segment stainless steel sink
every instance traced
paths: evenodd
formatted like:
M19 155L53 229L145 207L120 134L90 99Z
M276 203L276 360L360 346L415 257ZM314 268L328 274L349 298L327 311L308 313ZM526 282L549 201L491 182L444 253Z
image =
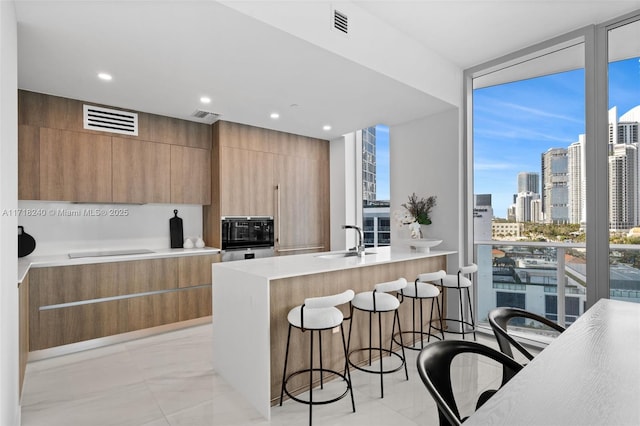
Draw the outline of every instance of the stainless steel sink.
M97 257L111 256L132 255L154 253L152 250L146 249L122 249L120 250L91 251L85 252L69 253L68 256L73 259L74 258Z
M347 251L345 252L333 252L316 255L316 257L326 259L333 259L340 258L353 257L357 257L357 253L354 251ZM367 255L376 254L376 252L369 252L365 251L364 254Z

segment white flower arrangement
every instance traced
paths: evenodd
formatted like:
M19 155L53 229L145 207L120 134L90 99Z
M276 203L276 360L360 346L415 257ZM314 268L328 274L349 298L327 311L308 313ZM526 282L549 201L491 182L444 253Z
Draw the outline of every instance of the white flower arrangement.
M409 198L409 202L401 206L406 210L402 211L394 211L393 217L400 229L406 226L410 229L412 239L417 239L422 238L422 234L420 226L422 224L432 224L429 215L432 209L436 204L436 196L431 196L426 199L419 199L414 192Z

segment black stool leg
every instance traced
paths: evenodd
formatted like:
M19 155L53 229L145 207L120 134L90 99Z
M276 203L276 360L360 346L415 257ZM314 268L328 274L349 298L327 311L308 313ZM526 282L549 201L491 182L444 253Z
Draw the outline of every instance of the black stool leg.
M461 288L457 288L459 295L460 316L460 321L461 329L463 340L465 340L465 339L466 331L465 333L466 328L464 326L464 313L462 299L462 290Z
M439 317L440 327L440 328L442 339L443 340L445 339L444 332L442 315L442 311L440 306L439 299L437 296L436 299L435 299Z
M369 365L373 364L372 363L371 360L372 362L372 312L369 312Z
M425 348L424 347L423 340L423 299L421 298L419 299L420 307L420 337L421 349ZM429 338L431 336L428 336L428 342L430 341Z
M353 393L353 385L350 374L350 370L348 367L348 351L347 346L345 342L345 338L343 324L340 325L341 330L342 340L345 358L345 376L348 380L348 384L351 395L351 397L353 412L355 412L355 405Z
M402 334L400 320L398 311L397 308L394 312L394 318L398 318L397 319L399 334L401 337L400 342L401 340L401 346L400 344L402 355L402 361L404 365L406 380L409 380L408 372L407 368L406 357L404 346L402 338ZM392 336L393 334L393 329L392 331ZM393 341L392 339L392 343L393 345Z
M345 355L346 358L345 363L345 370L344 374L346 377L348 370L349 372L349 354L351 337L351 333L353 326L353 307L351 304L350 309L350 314L349 321L350 321L348 337Z
M476 338L475 324L472 307L470 295L470 290L467 286L466 291L467 289L467 295L469 306L471 321L473 332L474 337L474 341L478 340Z
M415 328L416 330L415 321L416 321L415 314L415 305L416 299L414 298L412 298L412 327L413 333L412 332L413 343L414 347L415 345ZM394 318L394 330L395 328L395 316Z
M430 316L429 326L428 329L428 343L430 342L430 338L431 334L432 326L433 312L434 302L432 299L431 303ZM436 296L436 300L437 302L437 298Z
M286 378L286 372L288 357L291 332L291 325L289 324L288 330L288 334L286 347L285 358L282 380L281 392L279 405L282 406L284 390L284 386Z
M322 342L321 335L322 335L321 331L318 331L319 349L320 370L320 379L321 389L323 389L323 372L322 353Z
M381 314L377 313L378 317L379 333L379 342L380 364L380 374L381 394L381 398L385 397L384 396L383 377L383 359L382 336L382 327ZM393 334L393 329L392 332Z
M313 387L312 383L313 373L313 330L311 330L310 341L310 355L309 378L309 426L313 425L312 424L312 418L313 396Z

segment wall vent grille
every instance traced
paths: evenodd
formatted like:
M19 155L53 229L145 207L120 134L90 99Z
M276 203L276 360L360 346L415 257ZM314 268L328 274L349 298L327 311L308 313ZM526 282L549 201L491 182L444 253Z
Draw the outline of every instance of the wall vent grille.
M220 116L220 114L202 110L196 110L195 112L191 114L191 116L199 119L209 124L211 124L218 120Z
M138 136L138 114L133 112L111 109L83 104L83 117L84 129L130 135Z
M345 34L348 34L348 16L343 13L339 11L334 9L333 12L333 28Z

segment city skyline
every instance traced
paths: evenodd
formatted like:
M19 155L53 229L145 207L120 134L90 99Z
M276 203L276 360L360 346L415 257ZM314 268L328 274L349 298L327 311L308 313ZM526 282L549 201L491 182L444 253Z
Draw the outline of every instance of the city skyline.
M517 193L518 174L522 172L541 173L541 155L550 148L567 148L584 134L584 70L580 69L474 90L474 194L492 193L493 209L495 217L507 218L507 210L513 203L513 195ZM610 63L609 108L617 106L619 116L640 104L640 61L636 58Z

